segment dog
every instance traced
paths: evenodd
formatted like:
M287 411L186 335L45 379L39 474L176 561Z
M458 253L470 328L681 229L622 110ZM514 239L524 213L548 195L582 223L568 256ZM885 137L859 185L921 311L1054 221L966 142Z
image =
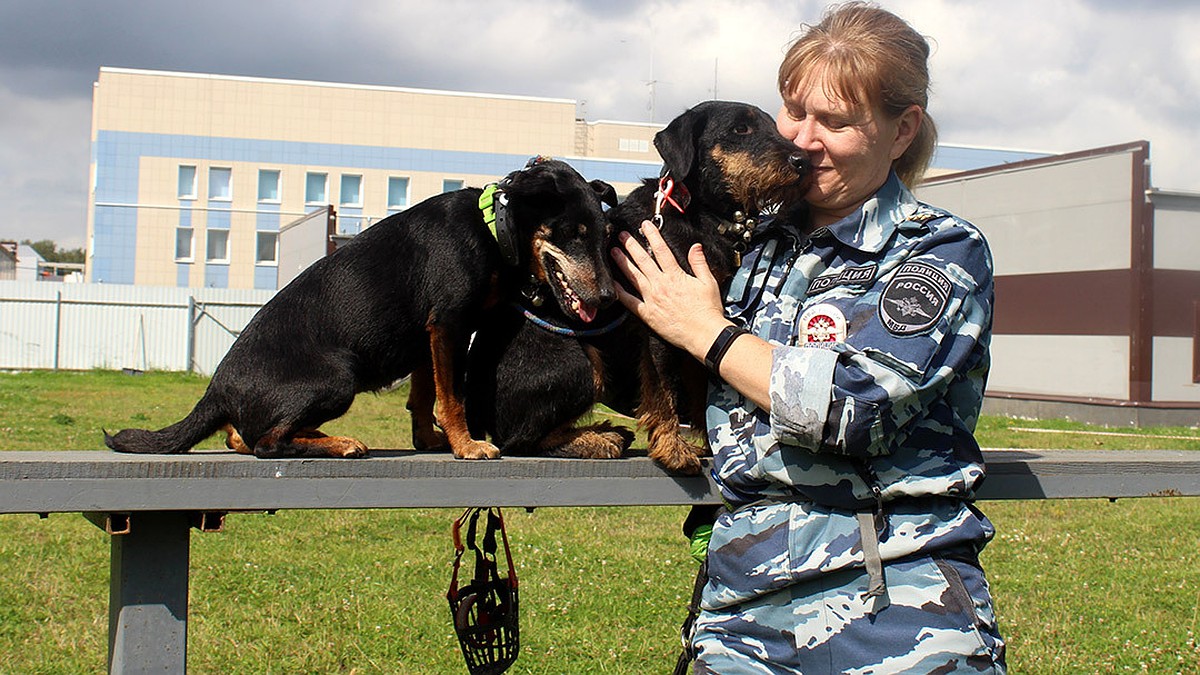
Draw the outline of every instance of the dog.
M616 204L615 189L601 181L587 181L565 162L538 157L486 190L468 188L431 197L370 227L332 254L314 263L265 304L244 329L218 366L204 395L186 418L159 431L128 429L104 437L107 446L120 452L180 454L219 430L226 431L228 448L263 458L305 455L360 457L367 453L366 445L354 438L325 436L317 427L346 413L358 392L379 390L410 374L413 447L422 450L449 447L457 458L478 459L498 457L496 446L470 436L464 411L463 381L468 343L487 307L518 291L551 299L562 310L586 322L616 297L608 261L603 203Z
M624 413L636 413L640 427L648 433L649 457L668 470L692 474L700 471L700 450L681 437L681 420L702 427L708 374L702 364L661 340L617 304L584 326L568 312L526 305L516 308L496 307L497 317L484 324L470 355L467 398L472 432L488 433L504 452L589 457L621 457L632 436L623 428L606 425L575 427L576 420L599 402ZM726 289L760 215L771 208L801 203L813 172L808 155L780 135L771 116L757 107L735 102L706 101L682 113L653 138L664 165L660 179L646 179L620 205L608 211L611 242L623 231L645 243L640 226L647 219L656 224L682 267L691 271L686 256L691 244L701 242L711 271Z

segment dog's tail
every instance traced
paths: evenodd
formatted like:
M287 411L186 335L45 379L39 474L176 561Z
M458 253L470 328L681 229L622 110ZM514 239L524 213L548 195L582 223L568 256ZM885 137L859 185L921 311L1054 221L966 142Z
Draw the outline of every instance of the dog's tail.
M188 415L183 419L158 431L132 428L123 430L113 435L104 432L104 442L110 448L118 452L148 454L177 454L186 452L195 445L215 433L226 421L225 416L216 403L206 393Z

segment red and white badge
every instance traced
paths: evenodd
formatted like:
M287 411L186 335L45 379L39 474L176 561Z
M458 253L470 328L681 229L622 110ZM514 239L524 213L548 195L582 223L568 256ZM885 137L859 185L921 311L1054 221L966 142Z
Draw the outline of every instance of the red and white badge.
M821 303L805 309L800 318L800 345L805 346L823 346L845 341L846 337L846 320L843 314L836 306L826 303Z

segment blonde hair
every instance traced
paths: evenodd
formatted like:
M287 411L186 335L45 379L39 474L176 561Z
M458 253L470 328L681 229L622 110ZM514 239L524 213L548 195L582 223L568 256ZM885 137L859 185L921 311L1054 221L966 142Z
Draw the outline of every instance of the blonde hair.
M829 92L855 106L868 106L894 119L912 105L918 105L924 114L917 135L902 156L893 162L893 168L905 185L914 186L920 182L931 160L936 146L937 132L933 120L926 112L930 82L928 68L929 46L925 39L901 18L871 3L850 2L829 7L820 23L804 27L803 32L790 46L779 68L778 87L782 96L787 99L801 84L806 73L824 71L825 86L834 89Z

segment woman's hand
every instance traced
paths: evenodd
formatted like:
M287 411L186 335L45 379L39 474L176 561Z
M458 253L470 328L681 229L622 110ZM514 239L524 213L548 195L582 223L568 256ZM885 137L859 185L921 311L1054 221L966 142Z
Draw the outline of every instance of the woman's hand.
M648 221L644 221L640 229L648 242L650 250L646 250L637 239L623 232L620 237L621 246L610 253L635 290L631 294L618 284L618 300L663 339L701 359L720 331L731 322L724 316L719 285L709 269L702 247L697 243L688 250L688 261L694 273L689 273L680 266L656 227Z
M636 293L629 293L618 284L618 300L662 338L702 361L722 329L733 323L724 316L720 287L709 269L701 245L693 245L687 254L693 275L680 267L657 228L647 221L640 227L650 246L649 252L634 238L625 233L621 237L622 248L613 248L610 254L633 286ZM718 375L765 411L770 411L770 374L774 346L752 335L744 335L733 342L721 363Z

